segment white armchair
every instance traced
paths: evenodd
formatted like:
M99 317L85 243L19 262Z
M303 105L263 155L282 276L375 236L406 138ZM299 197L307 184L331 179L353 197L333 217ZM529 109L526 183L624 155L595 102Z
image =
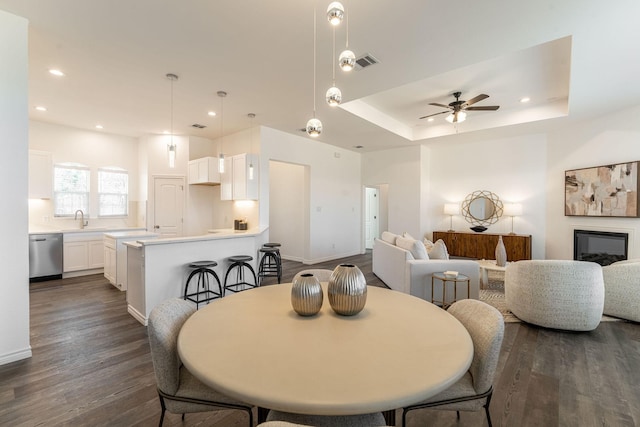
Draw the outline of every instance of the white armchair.
M592 262L561 260L531 260L529 261L520 261L508 264L505 274L505 298L507 306L515 316L526 322L550 328L579 331L591 331L599 325L603 313L604 301L604 287L602 267L598 264Z
M606 266L602 268L603 272L605 292L604 309L604 314L615 317L640 322L640 259L635 260L622 261Z

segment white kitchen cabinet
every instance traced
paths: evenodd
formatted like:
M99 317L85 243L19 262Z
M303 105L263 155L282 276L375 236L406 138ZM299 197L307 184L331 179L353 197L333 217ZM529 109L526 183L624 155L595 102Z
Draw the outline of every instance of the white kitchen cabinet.
M218 157L206 157L189 161L188 168L188 184L212 185L216 185L220 184L220 175L218 169Z
M104 242L104 275L109 281L113 285L121 289L118 285L116 280L117 278L117 274L116 267L117 269L116 254L115 239L107 238L105 235Z
M158 237L158 234L141 230L128 232L128 231L107 233L104 236L104 275L113 285L122 291L128 290L128 285L127 272L128 268L127 257L127 248L124 243L126 242L147 239L154 239Z
M258 164L256 155L244 153L225 158L225 172L221 177L221 200L258 200ZM249 166L253 164L253 179L250 179L250 173Z
M52 195L52 177L53 173L52 164L52 154L49 152L33 150L29 150L29 162L28 167L29 187L29 192L28 197L31 199L50 199Z
M65 273L86 270L100 269L104 267L104 256L103 233L88 233L65 233L63 239L63 272Z

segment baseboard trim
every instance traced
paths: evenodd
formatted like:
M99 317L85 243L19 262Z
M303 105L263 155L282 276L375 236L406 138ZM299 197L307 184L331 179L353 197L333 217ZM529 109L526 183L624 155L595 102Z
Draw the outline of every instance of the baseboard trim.
M142 325L147 326L147 318L132 306L128 304L127 309L128 313L132 315L135 319L139 321Z
M0 356L0 365L3 365L17 361L30 358L32 357L32 351L30 346L26 349L21 350L14 352L5 354Z

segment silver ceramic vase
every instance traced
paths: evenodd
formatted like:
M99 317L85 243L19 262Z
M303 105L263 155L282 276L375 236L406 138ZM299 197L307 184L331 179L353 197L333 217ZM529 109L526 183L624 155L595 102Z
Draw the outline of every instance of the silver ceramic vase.
M302 316L312 316L319 312L323 303L323 291L319 280L312 274L302 274L293 281L291 293L291 303L294 310L297 313Z
M357 266L349 264L341 264L335 268L329 280L328 287L328 299L333 310L340 315L350 316L359 313L365 306L367 295L367 289L366 280L362 272Z

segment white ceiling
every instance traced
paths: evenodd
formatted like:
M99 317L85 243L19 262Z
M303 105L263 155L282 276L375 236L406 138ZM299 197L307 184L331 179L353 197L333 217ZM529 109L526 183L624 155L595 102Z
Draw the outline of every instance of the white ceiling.
M362 152L432 142L434 137L492 129L492 135L545 129L639 104L640 87L635 80L640 73L640 3L636 0L599 1L595 0L509 0L444 2L433 0L344 0L349 18L349 46L358 56L369 52L381 63L347 74L337 70L335 79L343 94L343 108L329 108L323 98L332 78L332 31L323 14L329 1L307 0L240 0L198 1L138 0L122 2L76 0L0 0L0 9L30 19L30 51L29 92L30 118L92 130L100 122L105 132L133 136L160 133L171 128L170 83L165 76L169 72L180 76L174 87L174 132L214 139L220 135L220 117L207 117L207 110L220 111L219 89L229 93L224 102L224 134L228 134L251 126L246 113L256 113L254 123L305 136L300 130L313 113L313 7L317 7L317 114L325 128L318 140L348 149L360 144ZM454 91L461 91L463 100L485 93L491 96L476 105L500 105L498 112L470 111L466 121L455 126L445 122L446 113L429 122L417 118L442 111L429 102L448 104ZM336 52L344 49L346 29L344 24L336 30ZM48 74L48 68L61 68L67 75L61 78ZM528 105L517 102L524 95L532 98ZM46 105L48 112L35 111L35 105ZM205 130L190 127L194 123L206 125Z

